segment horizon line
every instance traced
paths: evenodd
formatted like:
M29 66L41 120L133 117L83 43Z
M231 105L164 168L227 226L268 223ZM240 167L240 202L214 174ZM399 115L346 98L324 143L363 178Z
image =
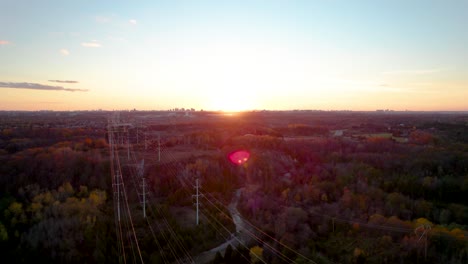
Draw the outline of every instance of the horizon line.
M184 109L185 110L177 109L179 110L171 109L160 110L154 109L143 109L139 110L135 109L88 109L66 110L40 109L42 110L12 110L0 109L0 112L120 112L118 111L125 112L198 112L196 113L205 112L211 112L234 113L263 112L298 112L302 111L315 112L360 112L383 113L406 113L410 112L425 113L468 113L468 109L466 110L397 110L387 109L365 110L336 109L329 109L327 110L319 109L261 109L232 111L220 110L206 110L202 109L198 110Z

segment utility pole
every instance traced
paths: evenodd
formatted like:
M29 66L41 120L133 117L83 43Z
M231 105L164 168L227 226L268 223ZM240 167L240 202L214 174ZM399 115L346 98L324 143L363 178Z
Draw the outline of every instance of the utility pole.
M112 123L109 127L109 140L111 155L111 160L113 183L114 205L116 206L117 214L117 221L120 222L120 189L121 181L120 168L117 168L114 173L115 166L114 163L114 159L117 158L118 160L118 150L120 143L121 138L122 140L120 128L117 125L118 119L118 113L115 113L112 119Z
M198 177L196 180L196 185L194 187L196 190L196 195L193 195L191 196L196 198L196 204L195 202L196 208L196 225L199 225L199 198L201 195L199 193L199 189L200 185L199 187Z
M161 159L161 153L160 149L161 149L160 139L160 135L158 132L158 160L160 163Z
M130 160L130 149L129 134L129 129L126 130L127 134L127 152L128 160Z
M143 217L146 218L146 196L148 193L146 185L144 173L145 173L145 162L144 158L138 166L137 164L137 173L139 178L141 178L141 183L140 185L141 189L141 193L138 193L138 196L142 195L141 196L141 203L143 210Z
M120 180L119 182L120 175L118 170L115 175L115 186L116 190L115 194L117 198L117 216L119 222L120 220Z
M143 210L143 215L145 219L146 217L146 195L148 194L147 190L147 186L145 181L144 172L144 159L143 159L140 164L137 168L138 177L142 179L142 182L140 186L142 187L142 194L141 192L142 200L141 202Z
M142 203L143 213L143 217L146 218L146 195L147 191L146 190L145 179L143 176L142 181Z

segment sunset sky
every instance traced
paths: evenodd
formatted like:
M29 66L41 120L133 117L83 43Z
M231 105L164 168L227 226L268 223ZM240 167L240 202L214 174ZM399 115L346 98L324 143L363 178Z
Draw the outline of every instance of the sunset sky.
M322 0L312 1L221 1L100 1L0 0L0 110L71 110L116 109L163 110L178 107L212 110L287 110L291 109L358 110L392 109L397 110L468 110L468 1L407 1L331 1Z

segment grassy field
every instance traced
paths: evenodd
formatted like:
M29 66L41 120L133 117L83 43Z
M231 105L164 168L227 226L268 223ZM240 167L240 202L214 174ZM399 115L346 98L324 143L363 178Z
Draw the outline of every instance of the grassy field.
M393 133L370 133L372 134L368 134L354 135L356 136L360 136L368 138L386 138L390 139L390 138L400 143L404 143L408 142L408 138L404 137L396 137L391 134Z

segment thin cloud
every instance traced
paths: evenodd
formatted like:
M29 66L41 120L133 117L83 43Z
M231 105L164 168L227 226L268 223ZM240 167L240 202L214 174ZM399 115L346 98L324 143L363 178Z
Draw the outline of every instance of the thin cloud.
M4 88L23 89L44 90L57 91L65 91L74 92L76 91L85 92L89 90L85 89L81 89L65 88L61 86L56 86L44 85L36 83L18 82L0 82L0 88Z
M97 48L101 47L101 44L96 41L91 41L93 42L85 42L81 43L81 46L89 48Z
M108 23L112 20L111 19L110 17L102 16L96 16L95 19L96 22L101 23Z
M62 55L67 56L70 54L68 50L66 49L60 49L59 51Z
M48 80L49 82L64 83L68 83L72 84L79 83L78 81L70 80Z
M11 42L6 40L0 40L0 45L6 45L11 44Z
M136 25L137 23L138 22L134 19L130 19L132 20L129 20L129 23L133 25Z

